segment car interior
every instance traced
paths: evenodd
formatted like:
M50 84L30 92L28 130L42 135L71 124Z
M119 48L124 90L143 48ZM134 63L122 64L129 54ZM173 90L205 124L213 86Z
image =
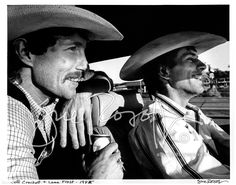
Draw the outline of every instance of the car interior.
M142 178L142 174L134 157L128 142L128 134L131 129L135 126L135 120L142 111L144 105L143 100L141 94L133 90L126 90L124 91L120 91L104 93L97 95L92 98L92 119L94 127L101 127L105 126L109 129L113 136L115 140L118 144L121 155L122 160L124 163L124 167L125 171L124 174L124 178L129 179L135 179Z
M142 179L142 172L137 163L129 145L128 138L128 134L131 129L135 126L135 121L139 115L140 115L147 105L144 105L143 97L140 93L134 90L121 90L119 91L111 91L106 93L102 93L95 95L92 99L92 119L94 127L101 127L106 126L112 134L115 140L118 144L122 159L125 168L124 177L126 179ZM227 132L229 132L229 125L219 125ZM227 157L228 162L229 164L229 157Z

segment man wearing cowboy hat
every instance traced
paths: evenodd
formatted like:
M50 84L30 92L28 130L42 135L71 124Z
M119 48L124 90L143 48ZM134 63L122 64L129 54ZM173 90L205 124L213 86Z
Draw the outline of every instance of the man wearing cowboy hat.
M151 178L229 178L229 167L226 165L229 161L229 135L225 132L211 119L204 115L202 111L197 107L188 103L191 98L203 92L203 71L207 66L197 58L199 54L227 41L223 37L209 33L188 31L170 34L156 39L140 49L130 57L121 70L120 75L123 80L136 80L143 79L150 95L154 101L148 107L148 113L141 117L137 124L130 133L129 139L132 150L146 177ZM221 153L227 154L222 158Z
M8 175L9 180L30 179L36 179L40 178L35 167L40 167L42 160L52 154L57 132L56 126L52 120L52 115L59 98L70 100L76 96L76 92L84 82L94 75L88 69L88 64L85 54L85 49L88 41L99 40L122 40L123 36L113 25L99 16L91 12L74 6L46 5L10 5L8 8L8 39L9 45L8 60L8 75L9 79L8 88ZM122 164L116 143L110 143L99 155L88 169L89 178L123 178ZM81 133L86 131L91 132L91 128L86 128L81 122L68 129L74 133L78 132L79 137L86 137ZM53 173L60 165L64 161L68 159L63 157L63 161L57 161L57 163L48 173ZM62 174L70 169L62 168ZM73 141L77 146L74 148L78 148L79 141ZM78 140L76 136L73 140ZM61 145L65 146L66 142Z

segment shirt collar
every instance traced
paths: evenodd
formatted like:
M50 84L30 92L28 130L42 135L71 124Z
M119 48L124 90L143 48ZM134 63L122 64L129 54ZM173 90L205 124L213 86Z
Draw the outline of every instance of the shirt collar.
M157 94L157 97L167 104L168 105L169 105L174 108L178 110L183 114L186 114L187 111L186 108L181 106L171 99L166 96L165 96L161 94Z
M56 105L59 100L58 98L57 98L49 104L45 106L44 107L45 103L44 103L41 105L37 104L31 95L16 81L11 82L17 87L24 93L30 104L31 110L32 113L35 119L38 119L40 115L44 115L45 113L45 112L49 114L51 114L53 111Z
M172 111L174 109L175 112L177 112L183 116L189 111L187 110L193 110L195 112L199 112L199 108L196 106L192 104L188 103L186 107L182 107L182 106L178 104L174 101L166 96L161 94L157 94L157 98L155 102L160 101L161 101L167 106L164 106L170 108L168 109L169 111L171 107Z

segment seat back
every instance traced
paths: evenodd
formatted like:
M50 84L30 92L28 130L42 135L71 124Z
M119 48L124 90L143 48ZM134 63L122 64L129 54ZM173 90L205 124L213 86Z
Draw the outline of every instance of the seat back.
M106 125L109 120L114 119L114 121L116 121L120 119L123 119L123 117L127 117L127 113L131 119L130 123L132 124L132 120L133 116L134 116L141 111L142 111L143 105L143 100L141 94L135 91L131 90L126 90L124 91L120 91L104 93L96 94L96 95L92 97L92 117L93 125L94 127L98 126L102 126Z
M137 162L136 162L128 142L128 133L133 127L135 123L135 119L138 114L142 111L143 105L143 100L141 94L131 90L127 90L125 91L119 91L100 94L97 95L92 98L92 118L94 126L105 126L109 129L118 145L119 149L121 153L121 157L124 164L125 169L124 176L125 179L135 179L142 178L142 175Z

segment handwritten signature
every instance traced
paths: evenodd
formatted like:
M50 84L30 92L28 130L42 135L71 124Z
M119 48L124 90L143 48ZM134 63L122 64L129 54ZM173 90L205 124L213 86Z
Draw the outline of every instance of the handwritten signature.
M198 179L197 182L199 184L203 183L208 184L218 184L225 183L229 183L229 180L225 180L224 178L224 180L216 179Z

